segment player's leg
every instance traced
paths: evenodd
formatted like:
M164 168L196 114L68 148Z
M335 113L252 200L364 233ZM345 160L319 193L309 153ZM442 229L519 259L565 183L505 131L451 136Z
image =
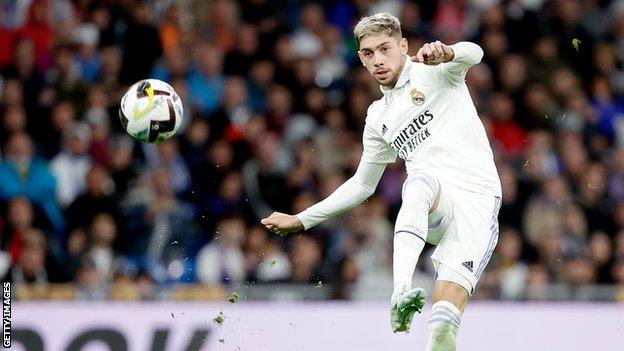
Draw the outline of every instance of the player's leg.
M430 333L426 351L455 351L456 347L456 336L460 326L462 314L469 298L469 292L466 286L470 289L471 283L460 275L442 264L438 270L438 279L435 284L432 299L433 303L430 316L428 320L428 325ZM462 281L462 284L457 283L456 281Z
M398 215L395 227L393 261L394 290L391 299L391 322L393 331L409 331L413 314L421 311L424 304L424 290L419 288L411 289L414 270L427 238L429 218L432 214L436 214L436 225L440 226L444 217L438 210L438 206L441 196L440 186L436 179L426 174L420 174L410 177L405 183L403 189L403 203Z
M434 287L433 302L429 324L430 336L426 351L454 351L456 337L460 324L463 311L469 298L474 291L476 284L489 260L496 244L498 236L498 210L500 206L500 198L489 195L471 193L453 188L449 189L453 202L453 208L454 212L453 221L432 256L437 272L436 283Z

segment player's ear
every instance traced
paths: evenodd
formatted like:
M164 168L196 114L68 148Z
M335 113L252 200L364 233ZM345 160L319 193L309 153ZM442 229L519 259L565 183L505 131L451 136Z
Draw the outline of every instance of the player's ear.
M409 46L408 42L406 38L402 38L399 43L401 49L401 53L404 55L406 55L408 51L409 47Z
M360 60L363 66L365 66L363 53L362 52L361 50L358 50L357 53Z

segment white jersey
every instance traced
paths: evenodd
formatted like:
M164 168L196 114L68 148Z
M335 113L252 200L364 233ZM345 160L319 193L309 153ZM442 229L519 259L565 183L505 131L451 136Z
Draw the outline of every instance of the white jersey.
M464 80L466 71L481 60L483 52L477 44L462 42L452 45L455 57L452 61L434 66L414 63L408 58L394 88L389 90L382 89L384 96L369 107L363 138L364 151L356 173L324 200L308 208L297 215L306 230L327 219L354 207L373 194L387 163L395 162L397 156L404 158L408 174L426 172L442 182L476 193L501 196L501 187L486 134Z
M464 80L466 70L482 58L482 50L475 44L463 42L451 46L455 54L454 61L431 67L421 63L414 63L408 58L394 88L389 90L381 89L384 96L369 106L363 138L364 150L362 160L371 163L393 163L398 156L405 160L408 175L425 171L442 181L473 192L501 196L501 188L488 139Z

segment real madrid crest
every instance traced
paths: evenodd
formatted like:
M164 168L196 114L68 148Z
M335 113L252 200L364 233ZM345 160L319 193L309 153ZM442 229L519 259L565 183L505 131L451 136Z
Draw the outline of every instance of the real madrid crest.
M420 106L424 104L425 100L425 95L421 92L416 89L417 88L412 88L410 91L411 98L413 103L418 106Z

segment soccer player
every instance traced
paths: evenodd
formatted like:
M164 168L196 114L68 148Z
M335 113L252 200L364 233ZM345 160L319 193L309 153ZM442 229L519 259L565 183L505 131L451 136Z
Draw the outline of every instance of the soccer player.
M402 204L394 229L393 270L394 288L391 300L391 326L394 332L409 330L414 313L422 310L424 303L424 290L410 286L416 264L426 241L437 246L431 258L437 271L432 300L432 310L428 322L430 333L427 350L455 350L455 340L464 308L489 260L498 238L498 212L501 202L501 188L488 139L465 83L466 70L480 62L484 52L478 45L468 42L447 45L438 41L423 45L414 56L408 57L408 41L402 37L399 20L391 15L382 13L360 19L354 30L360 61L379 84L383 96L369 107L363 135L363 154L355 174L324 200L295 215L275 212L261 222L270 230L281 235L306 230L329 218L353 208L373 194L387 164L395 161L397 156L404 158L408 176L402 188Z

